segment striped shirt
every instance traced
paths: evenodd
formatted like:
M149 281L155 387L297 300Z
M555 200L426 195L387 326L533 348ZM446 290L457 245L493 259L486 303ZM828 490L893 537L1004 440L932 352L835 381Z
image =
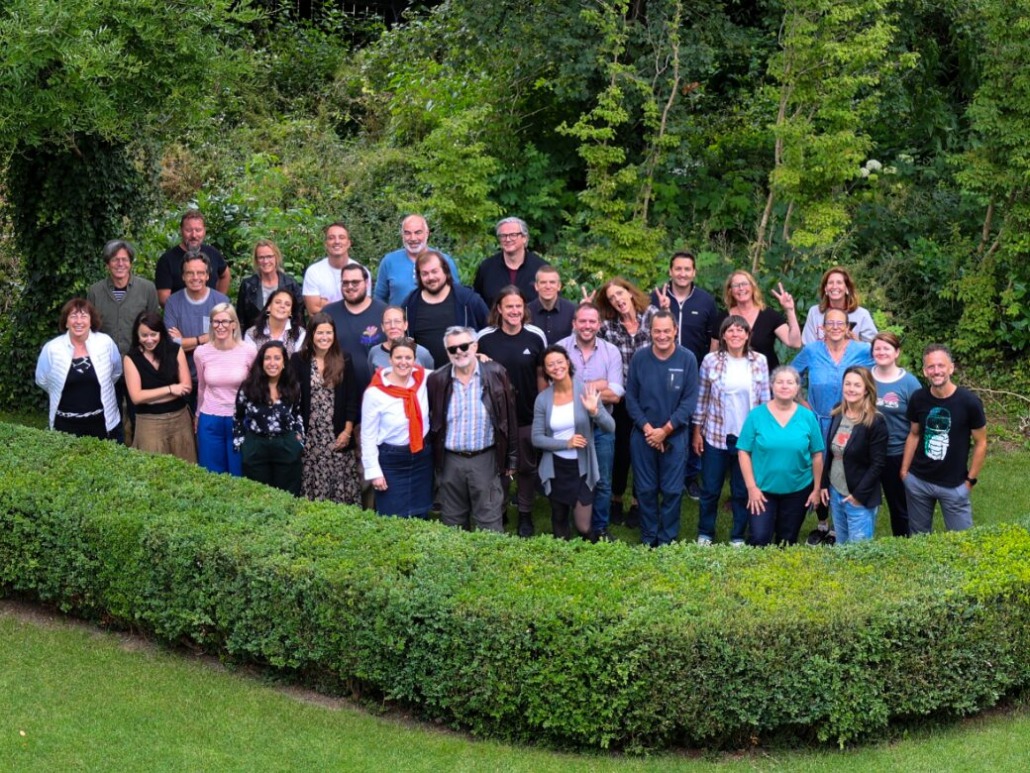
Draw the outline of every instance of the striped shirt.
M477 361L474 374L467 385L463 385L456 376L452 376L452 391L448 407L445 443L445 448L449 451L464 452L476 452L490 447L495 443L494 428L483 399L483 386L479 365Z

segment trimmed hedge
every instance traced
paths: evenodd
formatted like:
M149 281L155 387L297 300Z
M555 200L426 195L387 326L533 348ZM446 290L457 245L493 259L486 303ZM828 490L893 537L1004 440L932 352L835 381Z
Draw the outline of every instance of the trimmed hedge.
M725 746L784 731L842 744L875 734L895 718L975 712L1030 684L1030 532L1016 524L911 540L882 540L837 549L739 550L676 545L653 552L624 544L597 544L462 533L430 523L408 522L296 499L249 481L209 475L169 457L151 457L110 444L0 424L0 592L30 596L76 614L148 632L169 643L193 643L232 660L262 663L324 687L380 696L479 735L573 747L617 747L636 751L680 745Z

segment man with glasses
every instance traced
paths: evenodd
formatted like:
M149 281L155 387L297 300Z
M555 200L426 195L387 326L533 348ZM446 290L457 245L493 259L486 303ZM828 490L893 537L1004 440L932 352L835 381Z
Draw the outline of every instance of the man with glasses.
M349 354L353 360L355 381L359 393L363 393L371 380L372 372L369 366L369 351L386 339L380 328L380 323L386 310L386 304L368 295L367 270L360 263L351 263L344 266L341 272L342 300L326 305L323 309L334 321L337 331L337 340L341 350Z
M186 355L194 387L187 399L194 412L196 407L197 381L196 369L193 358L194 351L201 345L211 340L209 321L211 309L221 303L229 303L228 297L216 290L210 288L207 283L210 275L210 264L206 255L198 250L187 253L182 265L182 277L185 287L171 294L165 306L164 321L170 337L181 346Z
M442 340L450 363L431 373L428 379L430 414L430 438L433 445L438 499L443 523L454 527L502 532L505 501L505 486L517 469L517 420L513 392L504 367L492 361L481 362L478 357L474 329L453 325L446 330Z
M390 351L394 342L406 337L408 325L403 307L390 305L386 309L383 315L381 328L387 340L380 344L375 346L369 351L368 358L370 372L374 373L379 368L390 366ZM416 362L428 371L434 370L435 362L430 352L420 344L416 344Z
M527 302L535 300L538 294L535 285L537 271L547 263L536 253L528 249L529 240L528 225L521 218L507 217L498 222L495 229L500 249L480 263L472 287L484 300L488 307L492 307L500 290L507 285L518 286Z
M439 254L447 263L454 283L460 284L458 269L452 258L447 254L429 247L430 229L423 215L413 214L406 217L402 222L401 228L402 248L386 254L379 263L374 290L375 298L392 305L403 305L408 297L417 287L417 275L416 262L420 254L431 249Z

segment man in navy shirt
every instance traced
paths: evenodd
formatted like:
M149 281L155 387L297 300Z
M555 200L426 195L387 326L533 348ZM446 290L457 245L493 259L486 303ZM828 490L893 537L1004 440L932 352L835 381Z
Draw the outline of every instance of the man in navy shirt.
M655 547L670 543L678 537L684 480L684 472L691 417L695 408L699 389L698 367L694 354L677 344L677 328L672 312L661 310L651 318L651 345L636 351L630 363L626 399L627 411L634 425L630 440L630 452L640 513L640 530L643 544Z

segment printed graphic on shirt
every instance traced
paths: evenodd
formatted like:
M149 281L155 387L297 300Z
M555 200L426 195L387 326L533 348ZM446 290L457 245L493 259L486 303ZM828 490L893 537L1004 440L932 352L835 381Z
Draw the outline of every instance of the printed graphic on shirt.
M950 412L946 408L940 407L933 407L929 412L926 419L924 437L924 451L928 459L935 461L941 461L945 459L949 446L949 434L952 423Z
M365 346L370 346L378 342L379 338L379 327L376 325L370 325L365 328L360 339L361 344Z
M899 408L900 404L900 398L897 392L889 391L880 398L877 399L877 407L895 408Z

